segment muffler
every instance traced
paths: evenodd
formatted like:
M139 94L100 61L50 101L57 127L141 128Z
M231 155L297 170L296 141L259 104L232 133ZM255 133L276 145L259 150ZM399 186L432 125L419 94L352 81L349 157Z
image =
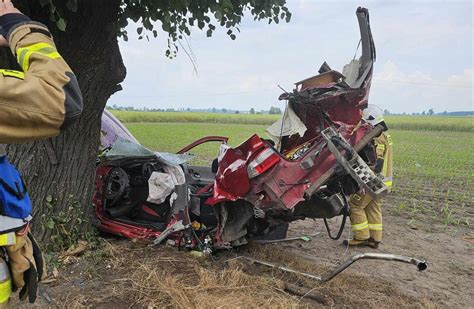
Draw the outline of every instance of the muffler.
M256 264L258 264L278 269L282 271L299 275L324 283L329 281L346 269L355 262L359 260L366 259L386 260L391 261L396 261L415 265L420 272L426 270L428 265L426 261L417 259L416 258L399 255L392 254L378 253L360 253L352 256L346 260L340 265L336 267L327 275L322 277L307 273L302 272L295 270L282 266L280 266L264 261L245 256L239 256L234 259L244 259Z

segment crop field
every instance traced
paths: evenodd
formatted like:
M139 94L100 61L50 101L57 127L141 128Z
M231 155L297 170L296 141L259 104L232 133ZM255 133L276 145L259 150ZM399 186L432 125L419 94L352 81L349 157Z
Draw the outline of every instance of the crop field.
M214 123L239 124L270 125L278 119L281 115L257 114L225 114L203 113L169 112L146 112L124 111L115 111L114 109L113 113L119 120L125 123L161 123L165 122L182 123ZM414 116L387 116L386 119L392 129L411 130L451 131L468 132L474 132L474 117Z
M221 123L244 124L258 124L262 125L271 124L279 118L279 115L259 114L223 114L191 112L148 112L126 111L111 111L121 122L127 123L143 122L150 123L160 122L199 123Z
M468 226L473 223L473 211L474 163L473 159L474 147L473 133L463 132L435 131L396 131L392 134L396 143L394 164L396 185L393 194L397 197L398 205L394 205L396 211L407 213L412 217L412 223L416 225L416 220L442 220L445 225L457 225L461 224Z

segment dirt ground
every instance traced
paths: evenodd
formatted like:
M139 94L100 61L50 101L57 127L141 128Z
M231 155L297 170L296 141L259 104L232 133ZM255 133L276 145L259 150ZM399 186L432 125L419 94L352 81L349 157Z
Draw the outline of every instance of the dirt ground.
M341 244L342 239L350 237L349 222L339 242L329 239L322 221L306 220L290 224L289 236L320 233L309 242L295 241L277 244L254 244L235 252L224 252L214 257L202 258L173 248L151 247L145 243L113 239L106 241L103 248L87 251L83 256L67 258L63 266L54 271L50 270L50 277L41 285L39 299L36 305L20 305L24 308L158 308L166 307L179 308L239 307L250 308L326 307L415 308L473 308L474 303L474 230L469 226L447 226L430 220L420 221L414 226L410 217L392 211L394 206L387 203L384 207L384 241L378 250L368 248L348 249ZM427 260L429 264L427 271L419 272L414 265L395 262L368 260L359 261L329 283L323 284L298 276L232 259L243 254L317 275L323 275L341 261L358 252L381 252L405 255ZM304 293L296 294L287 289L288 284L302 289ZM330 222L335 234L339 220ZM472 220L474 213L466 213ZM309 297L315 293L317 298ZM16 300L13 307L18 307Z
M321 235L316 236L312 242L287 243L283 246L317 262L324 261L330 265L339 260L359 252L381 252L399 254L424 259L428 262L428 269L421 273L412 265L394 262L367 260L356 262L347 272L357 273L375 281L382 279L394 284L401 293L420 299L426 299L433 303L445 308L474 308L474 302L474 232L472 228L459 227L455 228L445 228L441 225L430 226L428 222L414 230L409 224L409 219L392 215L384 215L384 240L378 250L367 248L350 249L346 251L345 247L327 237L324 225L320 222L302 221L291 226L291 235L297 235L314 231L321 231ZM343 235L349 235L350 231L347 224Z

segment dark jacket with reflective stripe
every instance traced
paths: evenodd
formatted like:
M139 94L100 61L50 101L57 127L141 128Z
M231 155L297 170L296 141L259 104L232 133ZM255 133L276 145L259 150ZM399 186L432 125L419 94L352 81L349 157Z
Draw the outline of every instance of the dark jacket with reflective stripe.
M75 76L70 68L58 52L49 32L44 25L34 22L25 22L12 28L7 37L12 52L24 71L0 70L0 143L13 143L24 142L58 135L61 131L71 125L80 116L83 107L82 96Z

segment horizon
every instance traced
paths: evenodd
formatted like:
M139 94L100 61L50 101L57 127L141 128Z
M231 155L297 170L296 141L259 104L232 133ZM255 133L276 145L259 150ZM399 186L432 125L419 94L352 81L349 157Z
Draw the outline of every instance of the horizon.
M143 107L139 108L131 106L121 106L115 104L111 106L107 104L106 109L111 110L123 111L138 112L164 112L195 113L203 112L204 113L231 114L238 112L242 114L251 114L250 109L246 110L230 109L218 107L194 108L186 107L188 108L175 108L167 107L169 108L151 107ZM428 112L430 112L425 110L418 112L403 112L398 113L389 111L390 110L384 110L384 115L405 115L409 116L416 115L422 115L423 111L428 116L442 116L448 114L445 116L449 116L460 117L453 115L448 115L455 113L464 113L468 115L459 115L462 116L470 116L474 115L474 110L451 110L439 111L433 110L433 114L429 115ZM258 110L254 108L254 114L269 114L269 109L260 109ZM278 115L282 113L278 113L277 113L274 115ZM281 108L281 112L284 110ZM385 113L387 111L390 113ZM269 107L273 108L274 106Z

